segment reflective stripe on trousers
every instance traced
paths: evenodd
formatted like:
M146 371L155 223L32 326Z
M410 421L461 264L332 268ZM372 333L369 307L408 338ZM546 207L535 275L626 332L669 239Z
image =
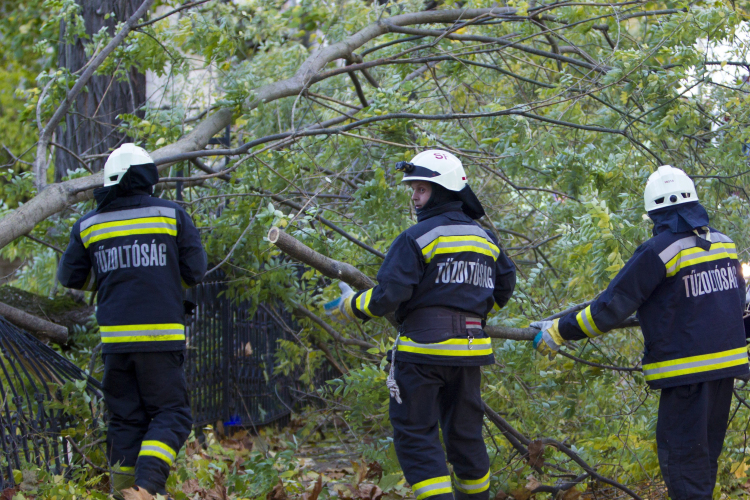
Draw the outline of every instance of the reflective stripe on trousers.
M454 475L454 483L457 490L466 494L474 494L484 492L489 488L490 482L490 472L488 471L486 475L481 478L473 480L462 479Z
M442 342L426 344L417 343L407 337L401 336L397 349L398 351L442 356L486 356L492 354L491 338L482 338L476 339L462 338L450 339Z
M646 364L642 367L647 381L662 379L722 369L748 363L748 354L746 346L739 348L710 354L681 358L662 362Z
M171 466L176 457L176 451L166 444L159 441L151 440L143 441L140 449L139 456L150 456L158 458L166 462Z
M185 340L184 325L180 324L170 323L166 324L119 325L115 326L100 326L101 342L106 343L140 342L149 341L174 341Z
M452 493L451 479L450 476L440 476L440 477L429 479L418 483L412 486L413 492L417 500L421 500L433 496L446 493Z

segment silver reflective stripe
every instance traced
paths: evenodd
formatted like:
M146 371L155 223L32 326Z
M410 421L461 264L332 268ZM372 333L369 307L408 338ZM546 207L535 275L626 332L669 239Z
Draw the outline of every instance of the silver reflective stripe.
M487 350L491 349L491 343L483 344L474 344L470 346L467 339L465 344L454 345L448 344L422 344L402 339L399 343L399 347L403 346L428 349L433 350L458 351L477 350ZM483 338L478 340L484 340Z
M659 255L664 264L668 263L671 259L675 257L678 253L684 249L691 248L696 246L696 236L689 236L676 241L663 250Z
M672 259L681 251L687 249L697 247L696 236L690 236L681 239L671 244L659 254L659 256L665 265L667 263ZM710 231L711 243L719 242L728 243L734 243L728 236L718 232Z
M155 206L151 207L117 211L97 214L81 222L79 230L83 231L93 225L103 223L130 219L161 216L176 219L176 211L174 208Z
M153 336L176 335L184 335L184 329L160 329L158 330L140 330L120 331L108 332L100 331L101 337L106 338L126 337L133 336Z
M697 361L678 364L662 367L650 369L644 369L643 371L646 376L648 376L675 371L715 365L732 361L747 359L748 355L746 351L721 357Z
M592 306L587 306L586 308L578 313L578 315L583 323L587 331L585 333L590 337L592 337L601 335L600 331L595 324L592 324L594 318L590 321L587 313L590 313L590 307Z
M727 236L721 233L712 231L710 234L711 236L711 241L714 242L718 242L733 243L733 241Z
M676 268L681 265L682 261L691 261L703 257L721 254L728 254L732 249L727 249L722 246L706 251L697 252L686 256L682 256L669 267L666 270L667 275L673 273Z
M489 483L490 479L488 475L485 481L478 484L466 484L462 482L460 478L456 477L455 480L457 487L470 493L476 490L484 491L487 487Z
M132 230L143 229L164 229L176 231L177 229L176 224L172 224L160 222L154 222L152 223L145 223L108 227L100 229L95 229L82 238L82 242L85 244L92 238L96 236L115 232Z
M415 489L413 493L418 498L423 498L431 496L430 493L432 491L447 488L451 488L451 483L450 478L446 476L448 478L444 481L443 481L428 485Z
M472 225L454 225L450 226L440 226L431 230L415 240L420 248L424 248L437 238L441 236L478 236L489 240L488 234L480 227Z
M495 260L498 258L499 254L495 249L490 246L489 242L486 243L471 241L447 242L439 241L424 257L428 262L438 249L446 248L465 247L472 247L485 249L490 252Z
M145 451L150 451L159 453L164 455L169 458L170 465L175 460L175 455L169 450L164 447L159 446L155 445L150 445L142 444L140 451L141 453Z

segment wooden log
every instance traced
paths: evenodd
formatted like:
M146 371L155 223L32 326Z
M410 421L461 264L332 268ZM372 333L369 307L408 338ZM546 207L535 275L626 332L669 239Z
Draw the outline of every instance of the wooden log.
M58 344L63 344L67 342L68 338L68 328L45 320L21 310L0 302L0 316L3 316L6 320L15 325L26 330L33 335L43 341L49 341Z
M269 241L295 260L314 268L326 276L330 278L344 281L356 289L365 290L376 286L373 281L353 266L327 257L317 252L287 233L274 226L269 230L268 237ZM492 338L525 341L532 341L539 331L535 328L516 328L497 326L487 326L483 329L487 335ZM637 318L632 317L616 328L624 328L638 326ZM398 329L398 323L392 313L384 317Z

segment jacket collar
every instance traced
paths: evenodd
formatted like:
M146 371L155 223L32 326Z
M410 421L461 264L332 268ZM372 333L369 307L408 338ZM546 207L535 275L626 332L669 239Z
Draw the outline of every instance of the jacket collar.
M443 203L443 204L424 210L420 210L417 215L418 222L421 222L435 216L448 212L454 211L461 212L462 206L462 201L455 201L453 202Z

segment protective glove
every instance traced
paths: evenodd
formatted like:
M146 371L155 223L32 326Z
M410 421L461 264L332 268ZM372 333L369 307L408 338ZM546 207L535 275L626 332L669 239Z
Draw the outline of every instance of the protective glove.
M559 319L555 319L551 321L545 321L535 322L530 325L533 328L537 328L541 331L535 337L533 341L534 348L541 354L548 357L548 359L553 360L559 350L560 346L565 342L559 333L558 328Z
M343 282L339 282L339 287L341 291L341 296L334 300L325 304L324 307L326 314L333 317L338 321L347 322L356 318L352 308L352 301L354 294L353 289L347 284Z

